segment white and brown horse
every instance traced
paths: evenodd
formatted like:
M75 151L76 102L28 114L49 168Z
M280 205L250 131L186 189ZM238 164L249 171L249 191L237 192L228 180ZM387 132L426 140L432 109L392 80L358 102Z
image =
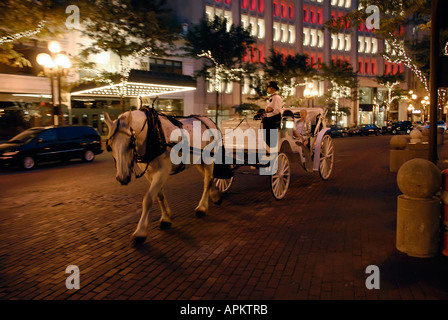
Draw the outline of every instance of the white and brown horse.
M151 129L145 112L138 110L121 114L117 120L112 121L108 114L104 111L105 121L109 129L108 140L108 149L112 152L116 167L116 179L123 185L127 185L131 180L137 155L143 155L147 153L146 147L147 131ZM138 225L132 236L135 242L141 242L146 239L150 208L157 199L161 210L160 227L165 228L172 224L172 213L164 193L164 187L173 170L174 166L170 158L171 147L164 152L147 163L137 162L140 169L144 174L150 185L143 199L142 212ZM214 184L213 177L213 163L207 165L203 161L196 165L198 169L203 175L203 189L202 196L198 205L195 209L196 214L199 218L207 213L209 206L209 198L215 203L219 203L221 199L221 194ZM201 133L208 128L217 129L216 124L207 117L189 117L181 120L183 129L190 135L190 142L193 138L193 121L201 121ZM159 118L165 141L170 141L171 133L180 127L173 124L166 116L160 115ZM207 146L207 142L201 142L201 147Z

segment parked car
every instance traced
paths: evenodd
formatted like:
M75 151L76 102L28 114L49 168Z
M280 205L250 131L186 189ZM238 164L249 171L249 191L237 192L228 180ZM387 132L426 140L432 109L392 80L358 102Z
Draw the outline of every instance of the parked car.
M5 165L18 165L27 170L34 168L38 162L42 162L58 160L67 160L79 158L87 162L93 161L96 155L102 153L101 144L101 137L94 128L87 126L64 126L56 127L53 126L49 127L34 127L23 132L14 137L7 142L0 145L0 164Z
M378 135L381 133L381 129L377 126L373 124L367 124L352 128L348 130L348 135L352 136L354 135L358 135L362 136L364 135L366 136L372 134Z
M369 135L374 134L378 136L381 132L381 129L377 126L374 124L367 124L362 126L361 127L361 131L362 135Z
M444 121L440 120L438 120L437 123L437 128L442 128L444 133L447 129L446 124ZM425 128L429 129L430 125L429 127L429 122L427 122L425 126Z
M382 130L382 134L388 134L386 133L395 134L404 133L408 134L413 130L413 126L411 121L398 121L400 122L395 122L386 126L383 126L381 132Z
M339 137L343 138L346 133L345 129L341 126L337 125L331 125L330 129L329 131L332 138L337 137Z

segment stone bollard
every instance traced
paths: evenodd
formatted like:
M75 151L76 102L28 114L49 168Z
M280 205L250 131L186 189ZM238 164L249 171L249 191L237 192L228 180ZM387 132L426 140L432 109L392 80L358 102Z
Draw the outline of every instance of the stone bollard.
M422 141L422 133L421 131L417 129L413 129L410 133L410 143L421 143Z
M440 199L435 196L440 190L442 183L442 177L440 171L436 165L429 161L424 159L413 159L405 163L398 172L397 177L398 186L403 194L398 197L397 214L396 248L400 251L410 256L423 258L432 257L438 253L439 245L441 203Z
M408 154L406 149L408 142L407 144L407 139L401 136L395 136L391 138L390 143L390 172L398 172L399 168L407 161Z

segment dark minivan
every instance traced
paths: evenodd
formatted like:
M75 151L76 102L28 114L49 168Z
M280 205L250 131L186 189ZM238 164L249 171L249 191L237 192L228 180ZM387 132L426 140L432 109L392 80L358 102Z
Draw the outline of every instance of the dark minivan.
M29 170L35 167L38 162L42 162L60 160L67 160L78 158L88 162L94 161L95 155L102 153L101 144L101 137L94 128L87 126L52 126L50 127L37 127L29 129L17 135L7 142L0 145L0 164L5 165L18 165L25 169Z

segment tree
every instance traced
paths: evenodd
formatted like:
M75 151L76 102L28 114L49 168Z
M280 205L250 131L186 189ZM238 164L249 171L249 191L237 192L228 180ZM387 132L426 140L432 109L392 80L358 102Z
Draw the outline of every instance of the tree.
M386 87L387 91L387 96L385 101L386 111L386 120L388 120L392 105L394 101L399 101L407 97L407 91L401 89L396 87L401 83L404 82L404 75L401 73L397 74L385 74L380 76L376 76L376 80L379 85Z
M265 63L261 64L262 73L258 74L252 70L251 75L251 88L255 90L256 94L253 99L256 100L265 99L266 95L266 85L269 80L276 81L280 89L279 93L285 101L293 95L296 87L305 85L304 79L311 78L316 75L315 69L310 64L308 56L299 54L286 56L272 49L271 54Z
M163 55L170 49L178 35L179 28L171 22L170 9L166 7L166 0L147 1L143 0L97 0L90 4L90 13L84 22L82 33L92 41L90 45L82 50L80 57L82 61L86 61L89 55L109 51L118 56L120 63L119 72L109 72L105 70L98 69L94 63L83 63L81 68L92 76L86 80L95 80L109 84L119 82L123 84L127 82L131 68L131 63L138 57L150 54L155 55ZM116 88L116 93L121 99L121 107L124 112L123 98L126 94L124 85Z
M319 67L320 71L319 76L322 80L326 80L330 83L330 87L325 96L329 104L334 106L334 113L336 117L336 122L337 122L341 109L339 105L339 99L346 99L354 101L357 99L358 79L357 73L353 71L351 64L345 61L332 61L328 64L319 63Z
M184 50L188 55L197 59L205 57L204 65L195 75L203 77L212 83L216 96L216 121L218 120L219 102L219 96L221 87L225 83L236 81L240 81L241 75L244 71L242 68L242 60L247 51L256 40L250 33L250 29L246 29L240 26L231 25L229 28L227 20L216 15L213 20L203 19L198 24L191 27L185 36L185 45Z
M78 4L83 2L81 1L43 0L2 0L0 4L0 63L17 67L31 66L31 64L14 45L19 42L33 38L37 39L51 36L55 37L67 30L65 23L68 16L65 12L66 8L69 4Z
M359 4L358 8L340 17L331 19L325 23L326 28L336 33L348 23L355 27L370 20L371 11L366 9L370 6L378 7L379 13L384 14L380 22L380 27L374 30L376 37L380 38L385 40L386 47L390 49L381 53L385 60L398 64L402 63L412 71L425 89L429 92L429 83L428 79L429 68L424 66L429 66L429 46L423 44L429 39L418 33L422 30L427 29L430 18L430 1L426 0L392 0L388 1L378 0L359 0ZM423 48L427 50L425 55L417 52ZM413 36L406 37L407 31L413 31ZM412 39L411 41L404 41L405 38Z

